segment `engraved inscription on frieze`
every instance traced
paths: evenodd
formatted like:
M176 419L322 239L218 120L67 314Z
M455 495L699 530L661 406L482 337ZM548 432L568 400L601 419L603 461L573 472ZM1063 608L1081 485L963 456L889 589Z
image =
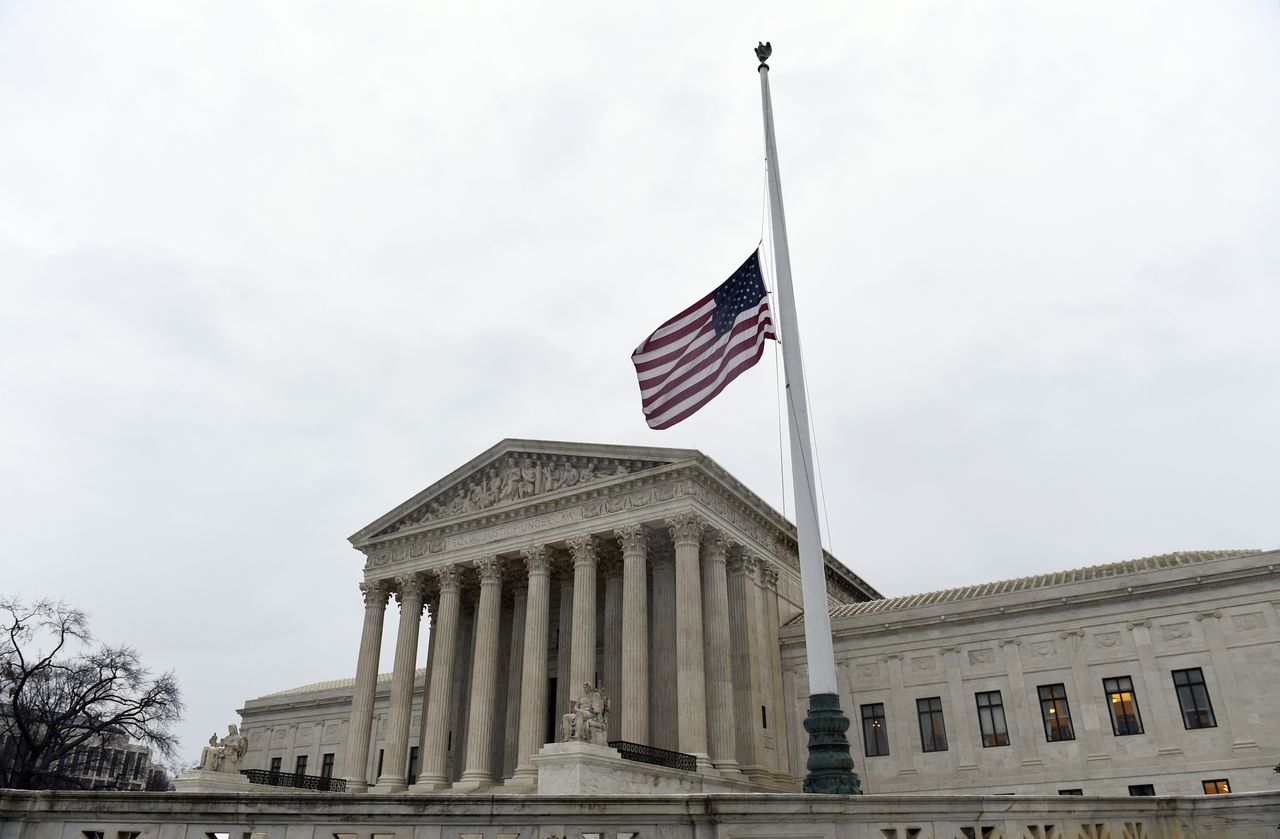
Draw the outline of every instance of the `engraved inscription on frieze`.
M583 485L593 482L667 465L663 462L530 453L512 453L436 496L377 534L383 536L416 526L516 503L533 497Z
M1232 626L1237 631L1248 631L1260 629L1264 627L1266 622L1263 613L1259 612L1232 615Z

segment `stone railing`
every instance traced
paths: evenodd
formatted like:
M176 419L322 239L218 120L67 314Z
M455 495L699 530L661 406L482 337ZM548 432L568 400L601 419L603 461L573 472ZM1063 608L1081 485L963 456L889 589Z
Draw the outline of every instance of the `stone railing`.
M490 839L517 834L524 839L699 839L730 839L741 836L802 836L814 839L1276 839L1280 812L1280 791L1204 796L1117 797L904 795L826 796L791 794L758 794L531 797L507 793L474 797L450 795L363 795L265 790L257 794L0 791L0 834L6 839L36 839L75 835L243 835L250 831L258 839L332 839L335 824L360 835L383 834L389 839L409 839L426 833L445 839Z

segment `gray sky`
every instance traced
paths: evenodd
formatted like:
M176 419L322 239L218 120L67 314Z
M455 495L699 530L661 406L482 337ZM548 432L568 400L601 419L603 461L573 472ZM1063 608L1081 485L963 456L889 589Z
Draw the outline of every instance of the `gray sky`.
M1186 549L1276 547L1280 411L1280 11L1273 2L880 2L818 4L0 3L0 524L5 535L0 593L62 597L88 610L101 639L135 644L153 667L177 670L189 704L184 752L230 721L246 697L355 672L361 559L344 537L505 436L698 447L781 507L774 362L770 355L698 415L667 433L645 428L628 355L651 329L724 279L754 247L762 226L763 154L753 44L768 38L793 264L834 553L885 594L900 594Z

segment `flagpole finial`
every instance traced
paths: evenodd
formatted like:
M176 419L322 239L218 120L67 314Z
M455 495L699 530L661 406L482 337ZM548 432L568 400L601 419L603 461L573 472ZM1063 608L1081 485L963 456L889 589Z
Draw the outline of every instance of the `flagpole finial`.
M755 53L760 63L760 68L768 69L768 65L765 63L771 55L772 50L770 42L760 42L755 49Z

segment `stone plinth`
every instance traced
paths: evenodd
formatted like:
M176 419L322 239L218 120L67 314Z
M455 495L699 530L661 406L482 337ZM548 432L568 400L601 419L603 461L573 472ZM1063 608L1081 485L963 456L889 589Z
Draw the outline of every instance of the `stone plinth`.
M174 781L175 791L185 793L215 793L261 791L261 787L255 788L245 776L237 773L193 769L186 772Z
M693 772L663 767L625 759L613 748L577 741L546 744L532 761L538 773L537 794L542 795L626 795L665 794L739 793L760 789L738 776L723 779L712 772Z

